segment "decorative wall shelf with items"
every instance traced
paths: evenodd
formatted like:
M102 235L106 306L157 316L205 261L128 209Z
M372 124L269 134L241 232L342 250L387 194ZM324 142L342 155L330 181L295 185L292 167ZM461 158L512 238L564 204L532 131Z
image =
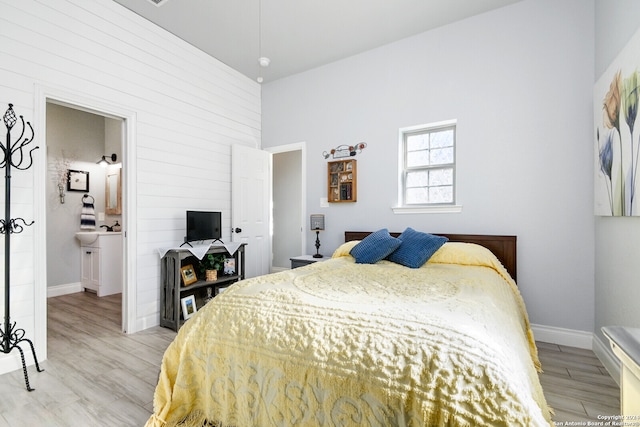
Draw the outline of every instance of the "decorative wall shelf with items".
M350 158L348 159L328 162L328 201L333 203L348 202L357 202L357 160Z

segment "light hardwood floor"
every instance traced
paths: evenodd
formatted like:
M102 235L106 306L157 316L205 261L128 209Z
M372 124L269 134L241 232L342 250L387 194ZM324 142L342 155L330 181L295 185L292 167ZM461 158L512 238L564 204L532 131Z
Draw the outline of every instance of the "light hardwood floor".
M541 383L548 403L555 411L554 421L561 422L598 421L598 415L620 415L620 391L618 386L592 351L588 350L546 343L538 342L537 347L544 372L540 376Z
M40 364L46 371L38 374L33 366L29 368L30 383L36 390L30 393L26 391L21 370L0 376L0 427L44 427L107 426L112 427L143 426L152 411L152 399L163 352L175 336L175 332L165 328L155 327L136 334L127 335L120 333L120 295L99 298L89 293L80 293L48 299L48 360ZM619 389L592 351L538 342L539 355L545 372L540 377L549 405L555 409L554 421L595 421L598 415L619 415Z
M127 335L121 333L121 295L100 298L90 293L79 293L48 299L48 359L40 364L46 371L38 373L34 366L29 368L30 384L36 391L26 392L22 370L0 376L0 427L107 426L111 427L142 426L151 415L153 394L164 350L175 336L175 332L165 328L155 327L139 333Z

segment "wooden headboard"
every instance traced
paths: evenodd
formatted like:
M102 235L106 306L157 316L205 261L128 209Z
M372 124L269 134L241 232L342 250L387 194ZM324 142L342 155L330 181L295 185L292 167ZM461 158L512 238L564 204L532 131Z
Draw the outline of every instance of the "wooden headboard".
M495 254L498 259L502 263L513 279L517 281L516 246L517 236L512 236L457 234L432 233L441 236L447 237L452 242L459 242L474 243L485 247ZM361 240L372 232L350 231L345 231L345 242L356 240ZM399 236L401 233L395 232L390 234L395 237Z

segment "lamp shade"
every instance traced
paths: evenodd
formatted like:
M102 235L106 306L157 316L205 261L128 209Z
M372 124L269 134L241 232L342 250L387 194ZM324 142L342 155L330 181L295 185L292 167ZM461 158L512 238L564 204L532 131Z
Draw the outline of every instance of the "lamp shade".
M325 228L325 219L323 214L313 214L311 215L310 216L310 226L311 230L319 230L323 231Z

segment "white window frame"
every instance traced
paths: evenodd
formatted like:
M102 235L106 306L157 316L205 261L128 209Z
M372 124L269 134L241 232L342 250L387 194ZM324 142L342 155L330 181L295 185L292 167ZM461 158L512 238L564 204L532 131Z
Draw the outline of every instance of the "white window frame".
M457 119L408 127L399 129L398 162L398 205L392 208L395 214L410 213L449 213L462 211L462 206L457 203L457 166L456 156L457 146ZM406 139L408 135L419 133L425 133L434 132L452 127L454 131L454 140L453 144L454 156L454 161L450 166L453 170L453 201L446 203L410 204L405 204L405 178L406 174L409 169L406 165ZM442 168L441 164L433 168Z

